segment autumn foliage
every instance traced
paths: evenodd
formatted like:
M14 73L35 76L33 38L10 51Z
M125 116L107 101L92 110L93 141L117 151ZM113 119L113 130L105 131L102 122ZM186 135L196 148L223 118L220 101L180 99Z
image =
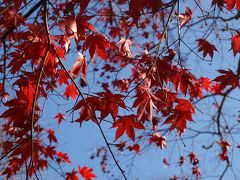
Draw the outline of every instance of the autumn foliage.
M234 156L239 156L240 141L236 137L240 135L239 126L240 119L239 110L233 109L239 107L240 97L239 89L240 85L240 31L237 26L240 16L240 0L212 0L208 1L198 0L194 1L164 0L70 0L66 1L48 0L3 0L0 4L0 34L1 40L0 49L1 57L0 61L1 139L0 146L1 150L0 179L10 179L16 177L39 179L41 172L49 172L64 179L71 180L85 179L86 180L109 178L118 179L133 179L129 165L133 166L135 157L148 153L145 149L155 149L163 153L159 161L170 170L159 179L177 179L206 177L210 174L204 163L205 157L214 159L213 169L219 167L215 175L221 179L228 173L232 177L238 177ZM100 169L92 169L91 165L81 164L75 165L68 153L61 150L61 139L57 135L58 128L66 123L77 124L81 128L87 123L97 127L104 142L99 148L93 145L96 151L90 152L92 161L96 164L100 162ZM121 161L127 152L133 158L125 164ZM58 111L58 104L64 104L64 111ZM44 118L44 114L53 114L51 120ZM64 165L71 169L64 171ZM56 106L49 105L52 100ZM102 174L94 173L101 170ZM164 171L160 165L160 172ZM110 168L112 163L115 168Z

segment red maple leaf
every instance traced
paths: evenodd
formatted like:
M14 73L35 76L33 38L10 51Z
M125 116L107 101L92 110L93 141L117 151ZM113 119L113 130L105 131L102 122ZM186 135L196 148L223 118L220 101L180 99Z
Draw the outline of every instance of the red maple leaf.
M13 158L18 161L17 163L19 169L31 156L31 148L29 148L31 145L31 141L28 139L23 140L22 142L25 142L22 145L15 149L14 150L11 155L11 157L15 157ZM40 139L34 139L33 143L34 147L34 153L32 155L33 160L35 165L37 164L40 159L39 154L40 156L40 152L43 153L45 153L45 149L42 144ZM34 172L32 171L30 174L31 174ZM25 141L26 140L28 141Z
M219 71L222 75L223 73L223 75L216 77L213 81L219 82L220 84L219 90L223 90L225 87L229 85L235 88L235 87L239 86L239 78L235 73L234 74L232 70L228 69L227 71L225 70L218 70L218 73Z
M130 81L127 79L123 79L119 80L114 80L112 83L115 89L116 86L116 89L122 92L127 92L129 88Z
M120 36L121 30L120 28L116 27L111 27L110 30L109 35L114 38L117 38L115 37Z
M190 101L185 99L177 99L176 102L178 103L175 108L176 111L181 112L189 112L193 113L195 112L195 108L194 107Z
M125 109L126 109L126 107L124 101L122 99L124 96L120 94L113 94L108 88L104 88L104 90L107 92L103 92L95 93L100 96L101 100L101 106L98 107L101 109L97 109L101 112L101 118L104 118L107 117L110 113L114 120L117 117L118 113L118 108L121 107Z
M132 107L139 109L137 111L138 120L145 116L143 115L145 114L147 118L152 124L153 127L152 116L153 112L153 108L157 108L156 107L153 101L153 100L158 101L159 99L158 97L151 93L150 88L151 82L149 78L146 78L144 82L144 84L140 85L137 89L136 99L134 102Z
M126 109L126 107L124 101L121 99L125 96L118 94L113 94L106 86L105 88L105 92L103 92L95 93L99 96L86 97L85 100L81 100L76 104L75 109L76 110L81 108L80 115L80 117L75 121L77 122L81 123L79 124L81 125L83 121L87 121L91 119L92 121L96 123L95 111L100 111L100 117L103 118L107 117L110 113L114 120L117 116L119 107Z
M174 117L173 115L173 117L169 117L168 121L170 119L172 119L172 123L170 129L171 130L175 129L176 128L179 132L181 134L184 132L187 126L186 125L187 121L193 121L192 118L192 114L188 112L184 112L180 113L176 113L178 114Z
M77 175L77 171L73 169L72 172L68 172L67 171L65 180L79 180L78 176Z
M64 49L63 49L65 53L68 53L71 42L71 37L68 37L68 36L64 34L65 35L53 35L51 36L52 38L53 39L57 41L58 41L58 43L62 46L63 46Z
M199 85L200 83L201 88L207 91L211 90L212 86L211 84L211 80L209 78L205 77L200 77L202 78L198 79Z
M67 85L69 84L68 81L69 78L67 74L64 70L59 70L59 80L58 80L60 87L63 83Z
M164 3L163 4L162 0L157 0L159 1L153 0L147 0L146 2L147 4L145 5L149 6L150 10L151 8L153 12L153 14L157 11L162 7Z
M79 14L76 18L77 24L78 34L81 36L85 36L86 30L86 29L92 31L92 32L96 32L96 30L92 24L88 22L87 21L91 19L94 16L90 16ZM88 1L90 0L86 0L84 1ZM82 6L82 3L81 4Z
M170 131L176 128L179 132L181 134L183 133L186 128L186 125L187 121L193 121L192 116L192 115L195 111L195 109L193 105L192 105L190 101L183 99L178 99L175 101L179 103L176 106L173 114L169 116L163 124L171 124L170 129Z
M236 56L237 53L240 53L240 33L238 32L239 33L233 36L232 37L232 41L231 46L233 47L231 47L233 51L234 56Z
M63 120L65 119L64 114L60 113L59 113L53 118L57 119L58 123L59 126L62 121Z
M28 148L31 146L31 142L28 137L27 139L21 139L21 141L17 141L16 144L21 143L21 146L17 146L16 149L15 147L11 154L9 154L9 161L10 162L6 163L6 167L4 171L1 172L1 175L6 175L8 180L13 174L15 174L20 170L21 166L23 166L31 156L32 154L32 161L34 165L34 168L30 168L29 171L29 176L32 176L35 170L33 169L38 169L42 169L47 167L47 161L42 159L41 160L40 153L43 154L47 152L45 152L45 148L46 147L42 146L41 141L40 139L34 139L33 141L34 151L35 152L31 153L31 148Z
M238 0L225 0L225 1L227 4L227 8L228 10L232 10L235 6L236 5L237 10L240 10L240 1Z
M77 89L74 84L71 84L67 86L65 91L63 95L64 95L68 100L70 96L74 101L78 95L78 93Z
M119 151L123 152L126 145L126 141L123 141L117 144L114 145L117 147L118 151Z
M89 53L93 63L94 63L93 59L95 54L96 54L101 58L104 60L107 60L108 56L108 53L107 48L109 48L110 44L108 40L105 36L98 34L90 34L92 35L88 35L84 43L83 44L83 51L89 49Z
M58 156L57 161L59 163L63 162L67 162L67 163L71 164L71 162L68 157L67 153L58 152L57 151L56 156Z
M48 145L50 146L45 147L43 153L45 157L51 157L49 158L54 159L56 154L56 150L54 149L57 147L52 146Z
M127 12L126 10L126 14L130 17L134 19L133 20L132 24L136 25L138 28L138 22L140 18L141 14L141 13L143 10L144 6L143 1L133 0L131 0L129 3L129 8Z
M127 147L129 151L134 151L139 154L141 147L139 144L135 144L131 146L129 146Z
M215 51L217 51L216 47L212 44L207 41L208 40L202 39L198 39L197 42L198 40L198 45L199 47L198 52L203 52L203 57L206 57L208 54L211 58L212 60L214 52Z
M3 104L8 107L7 110L0 115L1 118L8 118L8 124L12 124L15 127L28 128L29 126L30 125L28 120L30 115L32 111L33 102L35 91L35 85L33 81L27 80L27 82L24 82L26 84L22 84L20 90L18 91L16 91L17 98L7 101L7 102ZM38 105L36 102L35 113L40 110ZM20 81L19 81L15 84L21 84L22 82ZM37 118L33 120L37 120L39 118ZM37 115L34 116L37 117Z
M174 85L174 86L177 92L178 90L182 91L186 96L187 91L189 88L193 88L194 87L193 83L194 79L195 81L196 79L191 73L186 70L188 69L182 69L178 71L175 71L171 77L170 78L170 79Z
M49 140L51 144L52 141L57 143L57 139L55 135L55 131L52 129L48 129L47 133L48 131L48 135L47 137Z
M89 168L85 166L81 168L82 167L78 166L78 170L81 175L84 179L85 180L92 180L92 179L97 177L95 176L97 175L93 174L93 169L91 168Z
M139 129L145 129L143 125L140 122L136 121L136 116L134 115L128 115L126 116L118 116L119 119L118 119L113 123L112 128L117 128L114 142L115 141L119 138L126 132L127 136L134 142L135 136L134 128Z
M62 58L65 60L66 60L65 55L65 54L62 48L53 43L53 46L56 51L57 55L57 57ZM56 58L56 57L55 56L55 58Z
M81 109L80 113L80 117L76 120L75 121L80 123L80 127L82 123L84 121L86 121L91 120L97 124L96 120L95 111L102 108L100 107L102 104L101 99L98 97L87 97L83 100L80 100L76 105L74 108L74 110L76 110Z

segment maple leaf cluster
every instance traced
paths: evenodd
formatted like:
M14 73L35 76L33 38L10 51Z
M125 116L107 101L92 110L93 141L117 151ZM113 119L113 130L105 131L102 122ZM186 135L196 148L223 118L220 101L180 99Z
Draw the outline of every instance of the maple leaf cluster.
M183 136L189 132L197 133L189 138L194 139L203 134L211 136L218 136L221 140L217 143L221 146L220 160L230 163L228 152L231 145L227 138L237 127L229 128L228 123L223 113L224 102L240 87L240 63L225 68L225 61L222 68L217 70L218 75L214 77L200 75L192 69L196 58L213 63L218 63L219 54L224 53L219 43L224 39L228 39L230 46L227 51L233 59L240 54L240 33L238 29L230 28L232 21L239 18L240 0L211 0L209 13L205 11L204 1L194 1L195 8L189 5L187 1L182 4L174 0L170 1L158 0L132 0L100 1L82 0L58 1L4 0L0 5L0 36L1 40L0 49L1 56L0 63L0 76L1 129L4 136L0 146L4 163L0 163L0 177L10 179L25 171L26 178L37 176L38 172L52 168L56 171L51 162L60 167L64 164L74 166L68 153L59 150L61 141L58 137L58 127L70 122L80 124L91 123L99 129L105 143L90 159L101 158L100 164L103 173L112 173L108 168L109 154L122 176L126 179L126 175L121 167L118 158L112 148L121 154L127 151L136 155L141 155L146 147L157 146L159 151L164 151L171 147L168 136L173 137L175 143L179 137L185 146ZM203 123L196 118L202 110L197 104L206 98L210 98L217 108L216 114L211 116L208 128L197 130L188 127ZM89 180L96 178L92 168L77 165L71 172L60 173L66 180L77 180L82 178ZM192 170L192 175L197 179L201 176L200 165L200 158L191 150L187 157L180 155L178 165L183 166L187 158ZM167 168L171 166L170 160L164 157L163 162ZM222 37L222 33L231 30L232 35L227 38ZM44 116L49 113L54 114L51 121ZM191 64L187 57L194 54L195 58L191 58ZM190 44L197 44L197 49L192 48ZM221 21L221 28L218 29L218 21ZM215 97L222 97L222 101L218 104L219 99ZM182 50L189 50L186 55ZM238 97L230 98L239 101ZM177 179L176 175L169 179ZM199 25L198 30L193 27ZM185 36L192 37L187 40ZM205 59L209 56L210 60Z

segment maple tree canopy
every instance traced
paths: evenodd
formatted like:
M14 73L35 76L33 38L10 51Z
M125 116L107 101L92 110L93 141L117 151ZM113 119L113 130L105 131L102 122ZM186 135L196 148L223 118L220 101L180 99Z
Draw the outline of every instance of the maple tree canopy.
M221 180L227 176L231 179L240 177L239 165L240 147L240 110L240 28L240 0L196 0L190 1L172 0L4 0L0 2L0 101L1 105L0 142L0 179L49 179L49 177L56 177L68 180L117 179L195 179L215 176ZM75 164L75 159L82 158L80 153L74 157L63 150L62 137L58 136L60 129L68 124L73 127L77 125L80 131L87 124L98 129L95 133L104 140L100 145L89 144L96 149L89 152L92 164L87 163ZM147 168L146 162L137 157L145 156L151 149L155 152L151 156L152 167ZM90 133L78 139L80 141L87 141Z

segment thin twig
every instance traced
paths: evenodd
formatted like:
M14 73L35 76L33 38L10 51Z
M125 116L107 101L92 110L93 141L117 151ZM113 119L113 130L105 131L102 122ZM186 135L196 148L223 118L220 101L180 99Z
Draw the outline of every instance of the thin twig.
M34 141L33 137L34 129L34 121L35 113L36 103L38 95L39 87L41 79L43 73L44 65L46 60L51 46L50 33L48 28L47 9L47 3L45 0L44 5L44 23L47 37L48 43L48 44L45 55L42 61L40 68L40 70L36 84L36 87L34 95L32 107L31 124L31 129L30 133L31 141L31 156L28 168L26 174L26 179L28 179L30 168L33 167L33 163L34 145Z
M234 88L235 87L231 87L230 89L225 92L227 93L224 93L223 98L220 105L218 109L217 118L216 120L217 124L218 133L222 138L221 128L220 130L221 125L220 118L222 113L222 109L227 96Z

